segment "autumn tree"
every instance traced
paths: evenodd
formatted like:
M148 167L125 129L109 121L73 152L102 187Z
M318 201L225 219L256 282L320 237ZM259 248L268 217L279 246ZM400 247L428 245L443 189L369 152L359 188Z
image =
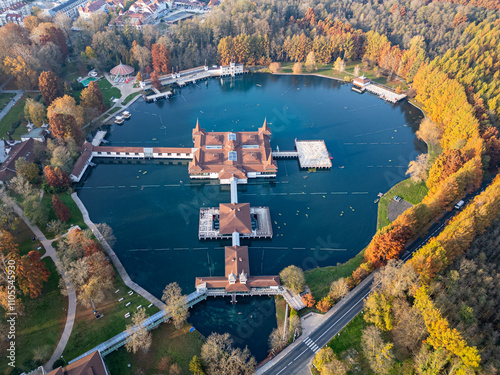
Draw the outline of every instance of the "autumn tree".
M51 131L55 137L61 139L72 138L77 142L81 140L82 134L80 128L77 124L75 119L72 115L68 115L55 113L49 118L49 122Z
M293 74L301 74L302 72L302 64L300 62L297 62L293 65L292 72L293 70Z
M56 215L59 220L64 223L65 222L70 218L71 214L69 208L61 201L57 195L53 195L52 198L52 208Z
M303 295L302 294L301 299L305 306L310 308L314 306L316 302L314 298L311 293L307 293Z
M254 373L256 362L248 349L233 348L232 344L233 342L228 333L222 334L212 333L203 345L201 349L201 357L206 367L207 374L212 375L249 375Z
M79 302L86 307L91 307L95 310L95 304L102 302L105 298L105 292L113 287L114 271L111 265L102 252L98 252L90 256L85 257L73 265L70 274L77 289L78 293L77 297Z
M282 282L284 286L292 291L297 294L301 293L304 289L305 283L305 279L304 274L302 269L293 265L291 265L282 270L279 275Z
M24 158L20 158L16 160L15 167L18 174L22 176L28 181L33 184L39 183L39 177L40 171L39 167L35 163L26 161Z
M360 75L360 69L359 65L357 65L354 67L353 74L355 77L359 77Z
M47 106L50 106L55 99L59 97L62 97L64 93L63 88L63 83L57 75L51 71L43 71L39 77L39 88L42 95Z
M53 187L57 190L63 191L70 187L71 181L67 173L58 167L54 168L50 166L46 166L44 169L45 180L49 186Z
M162 85L159 79L159 76L156 70L151 73L151 82L152 86L158 90L159 91L161 91Z
M136 78L136 82L143 82L143 78L141 72L138 72Z
M364 255L366 260L372 264L376 268L386 264L389 259L397 258L404 250L404 245L408 240L411 233L410 228L405 225L395 224L384 228L377 232L368 246Z
M272 62L269 66L271 73L277 73L281 72L281 64L278 62Z
M52 233L57 237L61 235L65 232L65 227L64 223L59 220L51 220L48 224L48 231Z
M166 316L169 316L173 323L176 329L181 328L184 323L189 316L188 308L185 295L182 295L182 290L176 282L172 282L166 286L163 292L162 300L165 304L165 310Z
M87 111L87 115L91 117L95 117L99 114L105 111L104 101L102 92L97 82L92 81L81 93L80 105Z
M203 368L203 365L201 360L198 356L194 355L189 364L189 369L192 375L204 375L206 374Z
M83 108L77 105L75 100L72 96L65 95L64 96L56 98L47 109L47 116L50 122L51 117L55 114L69 115L72 116L78 125L81 126L84 124Z
M139 351L148 352L152 342L152 335L142 323L143 323L147 316L145 309L141 308L134 313L132 317L132 324L127 325L126 329L129 335L129 340L125 344L126 350L135 354Z
M309 72L313 72L311 71L317 70L317 66L316 62L315 53L312 51L308 53L305 64L306 70Z
M54 168L59 168L67 173L71 172L74 164L75 157L75 153L71 146L74 142L74 138L66 138L63 143L58 144L51 150L52 154L50 158L50 166Z
M364 356L366 357L372 370L377 374L387 374L394 364L394 355L392 351L393 344L384 342L380 331L374 326L371 325L363 330L361 342Z
M41 127L46 119L46 107L42 103L38 102L31 98L27 98L24 110L24 114L25 118L33 123L37 127Z
M18 275L17 279L20 288L25 295L29 295L32 299L37 297L42 293L43 282L47 282L50 275L50 271L46 268L45 263L40 260L41 254L37 251L30 251L27 256L21 257L18 266Z
M336 358L336 356L331 347L327 346L318 351L314 357L313 364L320 373L323 373L323 368L334 359Z
M345 64L344 60L339 57L335 61L333 69L341 73L345 71Z
M382 292L374 291L370 295L365 302L365 312L364 317L365 321L373 324L379 329L384 331L388 331L392 330L394 321L392 310L394 296L386 295Z
M151 51L153 70L159 74L161 73L165 74L169 73L170 69L170 54L167 48L164 44L154 43L152 47Z
M146 67L150 65L152 61L152 54L150 50L146 47L145 46L141 46L136 43L132 48L131 50L133 59L137 64L139 67L140 71L145 71ZM153 47L157 49L159 47Z
M414 161L410 161L408 169L405 175L410 175L411 181L414 183L418 183L426 180L428 175L427 171L429 162L429 154L420 154Z
M322 299L316 304L316 307L320 312L325 313L333 306L333 302L331 297L329 296L327 296Z

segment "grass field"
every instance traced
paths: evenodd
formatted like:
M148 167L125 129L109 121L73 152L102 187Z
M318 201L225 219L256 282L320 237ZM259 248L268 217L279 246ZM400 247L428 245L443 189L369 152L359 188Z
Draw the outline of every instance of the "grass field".
M121 97L121 93L119 89L113 86L112 85L106 78L103 78L97 81L100 88L102 92L104 101L106 108L110 108L113 104L113 103L110 98L119 98Z
M43 260L50 272L49 280L45 283L42 293L38 298L34 299L27 297L22 298L24 309L24 315L18 315L16 327L16 347L23 349L17 351L16 358L16 366L24 370L32 370L23 364L32 359L34 350L43 348L46 355L43 362L49 359L51 354L58 342L65 323L67 302L66 297L62 296L59 290L58 285L60 277L54 264L50 257ZM20 222L15 237L17 243L19 244L20 254L25 255L30 251L35 249L39 246L39 242L33 242L32 239L33 234L24 222ZM6 356L0 356L0 369L8 369ZM7 342L3 339L0 343L0 350L5 353Z
M4 93L0 94L0 110L2 110L5 106L15 95L16 94L8 93Z
M276 296L275 298L276 312L277 325L282 329L282 328L284 324L286 311L286 303L284 299L280 296Z
M353 258L342 264L336 266L322 267L309 270L304 272L307 284L309 287L314 298L318 301L329 294L330 283L342 277L350 276L355 269L364 261L363 252L362 252Z
M385 226L390 224L388 217L388 208L390 203L395 195L398 195L408 202L414 205L420 203L427 193L428 190L424 182L414 184L410 179L406 179L391 188L380 200L378 204L378 212L377 229L381 229Z
M329 64L317 64L317 70L312 71L310 72L306 71L304 65L303 65L301 74L315 74L338 79L343 81L346 76L354 78L353 73L355 66L359 65L361 74L363 74L372 81L388 86L394 89L400 86L404 90L408 89L406 83L396 80L390 80L389 78L382 76L377 77L376 72L372 69L368 68L364 68L362 62L358 61L353 62L348 62L344 72L339 72L333 69L333 63ZM282 68L281 73L293 73L292 69L294 64L293 62L285 62L281 64ZM269 72L269 68L265 68L260 71Z
M71 215L69 219L66 223L67 228L73 225L78 225L82 230L88 228L84 221L80 210L74 201L69 193L62 193L58 195L61 201L69 208ZM52 202L52 194L45 193L42 199L42 203L49 209L49 221L58 219L52 209L51 200ZM49 231L47 227L43 227L45 228L40 228L44 234L48 239L54 238L54 234Z
M198 331L189 332L190 326L186 324L182 329L176 331L172 324L164 323L152 331L153 339L151 347L148 353L144 353L140 352L136 354L128 353L124 347L104 357L106 363L111 374L115 374L124 375L141 373L150 375L167 374L168 370L161 369L159 365L162 360L170 365L176 363L182 368L182 374L188 375L192 373L189 370L189 363L194 355L200 356L201 347L203 342Z
M21 125L12 133L12 137L16 140L21 140L21 135L27 133L26 124L24 117L24 106L28 97L34 98L38 95L30 92L29 94L24 94L21 98L10 110L0 121L0 138L6 137L7 139L6 132L11 130L11 125L17 121L21 121Z
M70 360L80 355L105 341L122 332L126 329L126 325L131 323L131 318L125 318L124 316L127 312L132 314L136 311L138 306L142 305L146 310L149 316L159 311L157 307L153 306L148 309L149 302L142 296L134 292L132 296L128 295L129 289L124 283L120 277L116 274L116 279L112 289L106 293L106 297L103 302L96 304L96 308L103 317L97 320L95 318L91 307L86 308L79 303L77 307L77 313L72 333L63 355L66 360ZM125 298L122 302L117 301L121 298ZM131 303L127 308L126 304L129 302ZM120 291L115 293L116 289Z
M133 93L129 95L123 100L122 105L126 105L128 103L137 96L140 95L140 92L137 92Z

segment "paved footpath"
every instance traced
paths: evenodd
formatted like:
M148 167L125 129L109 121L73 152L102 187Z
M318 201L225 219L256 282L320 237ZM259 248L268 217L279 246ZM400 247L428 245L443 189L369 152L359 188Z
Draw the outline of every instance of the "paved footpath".
M72 193L71 196L79 208L82 213L84 221L92 231L103 247L112 261L121 277L126 285L137 293L141 295L161 310L165 307L164 303L150 293L134 282L133 282L121 263L119 259L115 253L91 220L90 220L88 212L82 201L78 197L77 193Z
M70 338L75 319L76 311L76 295L74 286L71 280L65 273L62 265L57 257L56 251L52 245L53 240L48 240L37 226L32 225L24 215L22 209L17 204L10 201L16 214L24 221L41 243L46 252L41 258L49 257L53 260L57 268L65 283L68 297L68 304L66 321L64 329L58 344L49 361L44 366L45 370L48 372L52 370L53 363L60 358ZM2 192L1 199L6 201L6 196Z

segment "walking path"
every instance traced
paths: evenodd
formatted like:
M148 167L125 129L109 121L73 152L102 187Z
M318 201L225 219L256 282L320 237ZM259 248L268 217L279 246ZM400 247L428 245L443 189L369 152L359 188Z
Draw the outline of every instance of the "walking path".
M41 258L49 257L52 259L65 283L68 299L68 304L66 321L64 329L58 344L49 361L44 366L45 370L48 372L52 370L53 363L60 358L69 340L75 320L76 310L76 295L74 286L71 280L65 273L62 265L57 257L56 251L52 245L53 240L48 240L37 226L32 225L24 215L23 210L15 203L11 201L13 208L17 215L24 221L41 243L46 252ZM5 193L1 193L1 199L7 203Z
M0 93L7 93L16 94L14 98L9 101L9 102L0 113L0 121L6 115L23 95L25 93L21 90L4 90L4 86L11 80L9 79L2 85L0 89Z
M161 310L165 307L164 303L147 291L131 280L131 279L113 250L91 220L90 220L88 212L82 201L78 197L77 193L73 193L71 196L79 208L83 216L84 221L102 245L115 266L118 272L126 285L137 293L141 295Z

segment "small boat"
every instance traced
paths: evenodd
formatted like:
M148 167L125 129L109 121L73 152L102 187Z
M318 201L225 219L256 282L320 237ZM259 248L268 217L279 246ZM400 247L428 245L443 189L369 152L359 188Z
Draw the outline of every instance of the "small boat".
M123 124L124 120L122 116L116 116L115 121L116 124Z
M127 119L131 116L130 112L126 111L125 110L122 114L122 117L126 119Z

